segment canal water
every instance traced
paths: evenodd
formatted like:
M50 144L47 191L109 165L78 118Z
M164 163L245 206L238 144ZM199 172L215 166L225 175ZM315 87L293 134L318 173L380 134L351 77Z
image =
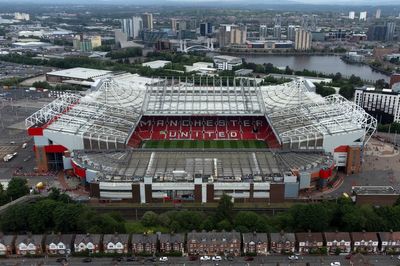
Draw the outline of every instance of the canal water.
M324 56L316 55L297 55L293 56L277 55L259 55L239 54L237 55L233 55L243 58L248 62L257 63L257 64L272 63L276 67L284 67L288 66L292 69L297 70L301 70L305 69L320 72L327 74L335 74L338 72L347 77L353 74L364 80L373 81L383 79L387 82L389 81L389 77L373 70L368 66L364 65L348 64L341 60L339 56L328 55Z

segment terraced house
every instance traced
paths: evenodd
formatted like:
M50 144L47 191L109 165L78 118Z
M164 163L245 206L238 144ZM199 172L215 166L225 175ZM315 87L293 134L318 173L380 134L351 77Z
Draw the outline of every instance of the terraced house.
M390 231L392 232L379 232L379 237L381 244L380 252L393 253L399 253L400 251L400 232L396 232Z
M294 252L296 248L296 241L295 234L293 233L288 233L281 231L283 232L277 233L271 233L270 236L270 242L271 240L270 249L271 253L280 254L280 253L285 254Z
M163 253L169 253L174 252L183 254L185 245L184 244L184 234L178 234L172 233L170 234L161 234L158 236L160 245L160 252Z
M79 253L80 252L87 252L90 254L94 253L98 253L100 252L101 242L101 235L99 234L92 234L94 235L87 233L89 234L77 234L74 241L74 251Z
M201 232L197 232L193 231L187 235L187 249L189 254L194 255L216 255L221 254L238 256L241 252L241 238L240 233L235 231L229 232L221 231L223 232L214 232L216 231L208 232L203 231Z
M323 249L324 245L324 242L322 233L307 232L305 233L296 233L296 237L298 244L298 251L303 254L312 254L319 253L322 247Z
M139 254L143 253L150 254L155 254L157 250L157 235L155 234L149 234L145 233L143 234L133 234L131 240L132 245L132 249L131 249L133 254Z
M243 238L243 252L246 254L268 255L268 234L266 233L258 233L255 232L251 233L246 233L242 234Z
M327 248L327 252L330 254L345 253L350 253L351 251L351 238L349 233L347 232L325 232L324 235L326 243Z
M118 254L128 253L129 234L120 234L114 233L116 234L105 234L103 237L103 249L104 253L120 253Z

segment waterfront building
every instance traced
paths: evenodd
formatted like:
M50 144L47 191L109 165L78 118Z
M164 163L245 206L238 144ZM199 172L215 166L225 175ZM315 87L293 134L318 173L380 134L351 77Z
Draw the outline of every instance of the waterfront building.
M232 70L233 68L234 67L239 66L243 63L241 58L230 56L221 55L217 56L214 56L213 60L215 65L218 70Z
M281 38L281 26L279 25L275 25L274 29L273 34L274 39L280 40Z
M213 33L212 28L212 24L208 22L205 22L200 24L200 34L201 36L205 36L209 35Z
M394 122L400 122L400 96L399 92L394 91L390 89L386 89L378 90L373 87L364 86L364 87L356 89L355 94L354 100L356 104L360 106L368 113L372 116L376 118L379 123L387 124Z
M393 91L400 92L400 73L395 73L397 74L392 74L390 78L390 87Z
M259 36L260 40L265 40L268 36L268 29L267 25L263 24L261 24L259 30Z
M309 50L311 47L312 36L310 32L302 28L301 28L296 31L295 40L295 49L298 50Z
M222 47L228 46L234 44L245 44L245 43L247 39L247 30L246 26L240 25L229 25L225 24L220 26L219 31L219 46Z
M296 32L297 26L293 25L288 25L287 32L287 39L291 41L295 41Z

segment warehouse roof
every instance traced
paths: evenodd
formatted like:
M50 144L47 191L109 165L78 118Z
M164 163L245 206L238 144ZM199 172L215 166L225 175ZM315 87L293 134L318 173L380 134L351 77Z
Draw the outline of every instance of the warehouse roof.
M56 71L54 71L46 74L48 75L66 77L64 78L79 79L86 80L103 77L111 73L113 71L94 69L77 67L75 68L68 69Z

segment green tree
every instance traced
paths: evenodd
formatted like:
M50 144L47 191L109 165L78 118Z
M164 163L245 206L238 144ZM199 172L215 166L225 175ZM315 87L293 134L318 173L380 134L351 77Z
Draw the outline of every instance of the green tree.
M36 88L46 89L50 89L48 90L52 89L52 86L46 81L37 81L33 83L32 86Z
M218 205L216 209L216 212L215 217L217 222L219 222L223 220L232 221L233 219L233 207L234 205L231 197L225 194L223 194L218 203Z
M151 211L147 211L143 216L141 220L141 222L144 226L149 227L156 226L160 224L158 215L155 212Z
M45 199L40 201L33 205L28 215L28 222L30 230L34 233L42 233L47 231L54 227L53 212L56 208L58 204L56 201L49 199Z
M12 178L9 183L7 189L7 199L11 201L26 195L29 194L30 190L25 179L19 178Z
M326 231L329 227L331 221L333 217L332 213L322 204L310 204L306 205L294 205L290 210L291 215L292 213L294 223L292 227L300 231L305 231L310 230L315 232L319 232Z
M54 209L53 214L54 228L56 231L64 233L73 232L79 231L79 217L82 213L86 211L84 207L77 204L58 204L58 206Z
M349 84L342 85L339 91L339 94L346 98L346 99L351 100L353 98L355 90L353 85Z

